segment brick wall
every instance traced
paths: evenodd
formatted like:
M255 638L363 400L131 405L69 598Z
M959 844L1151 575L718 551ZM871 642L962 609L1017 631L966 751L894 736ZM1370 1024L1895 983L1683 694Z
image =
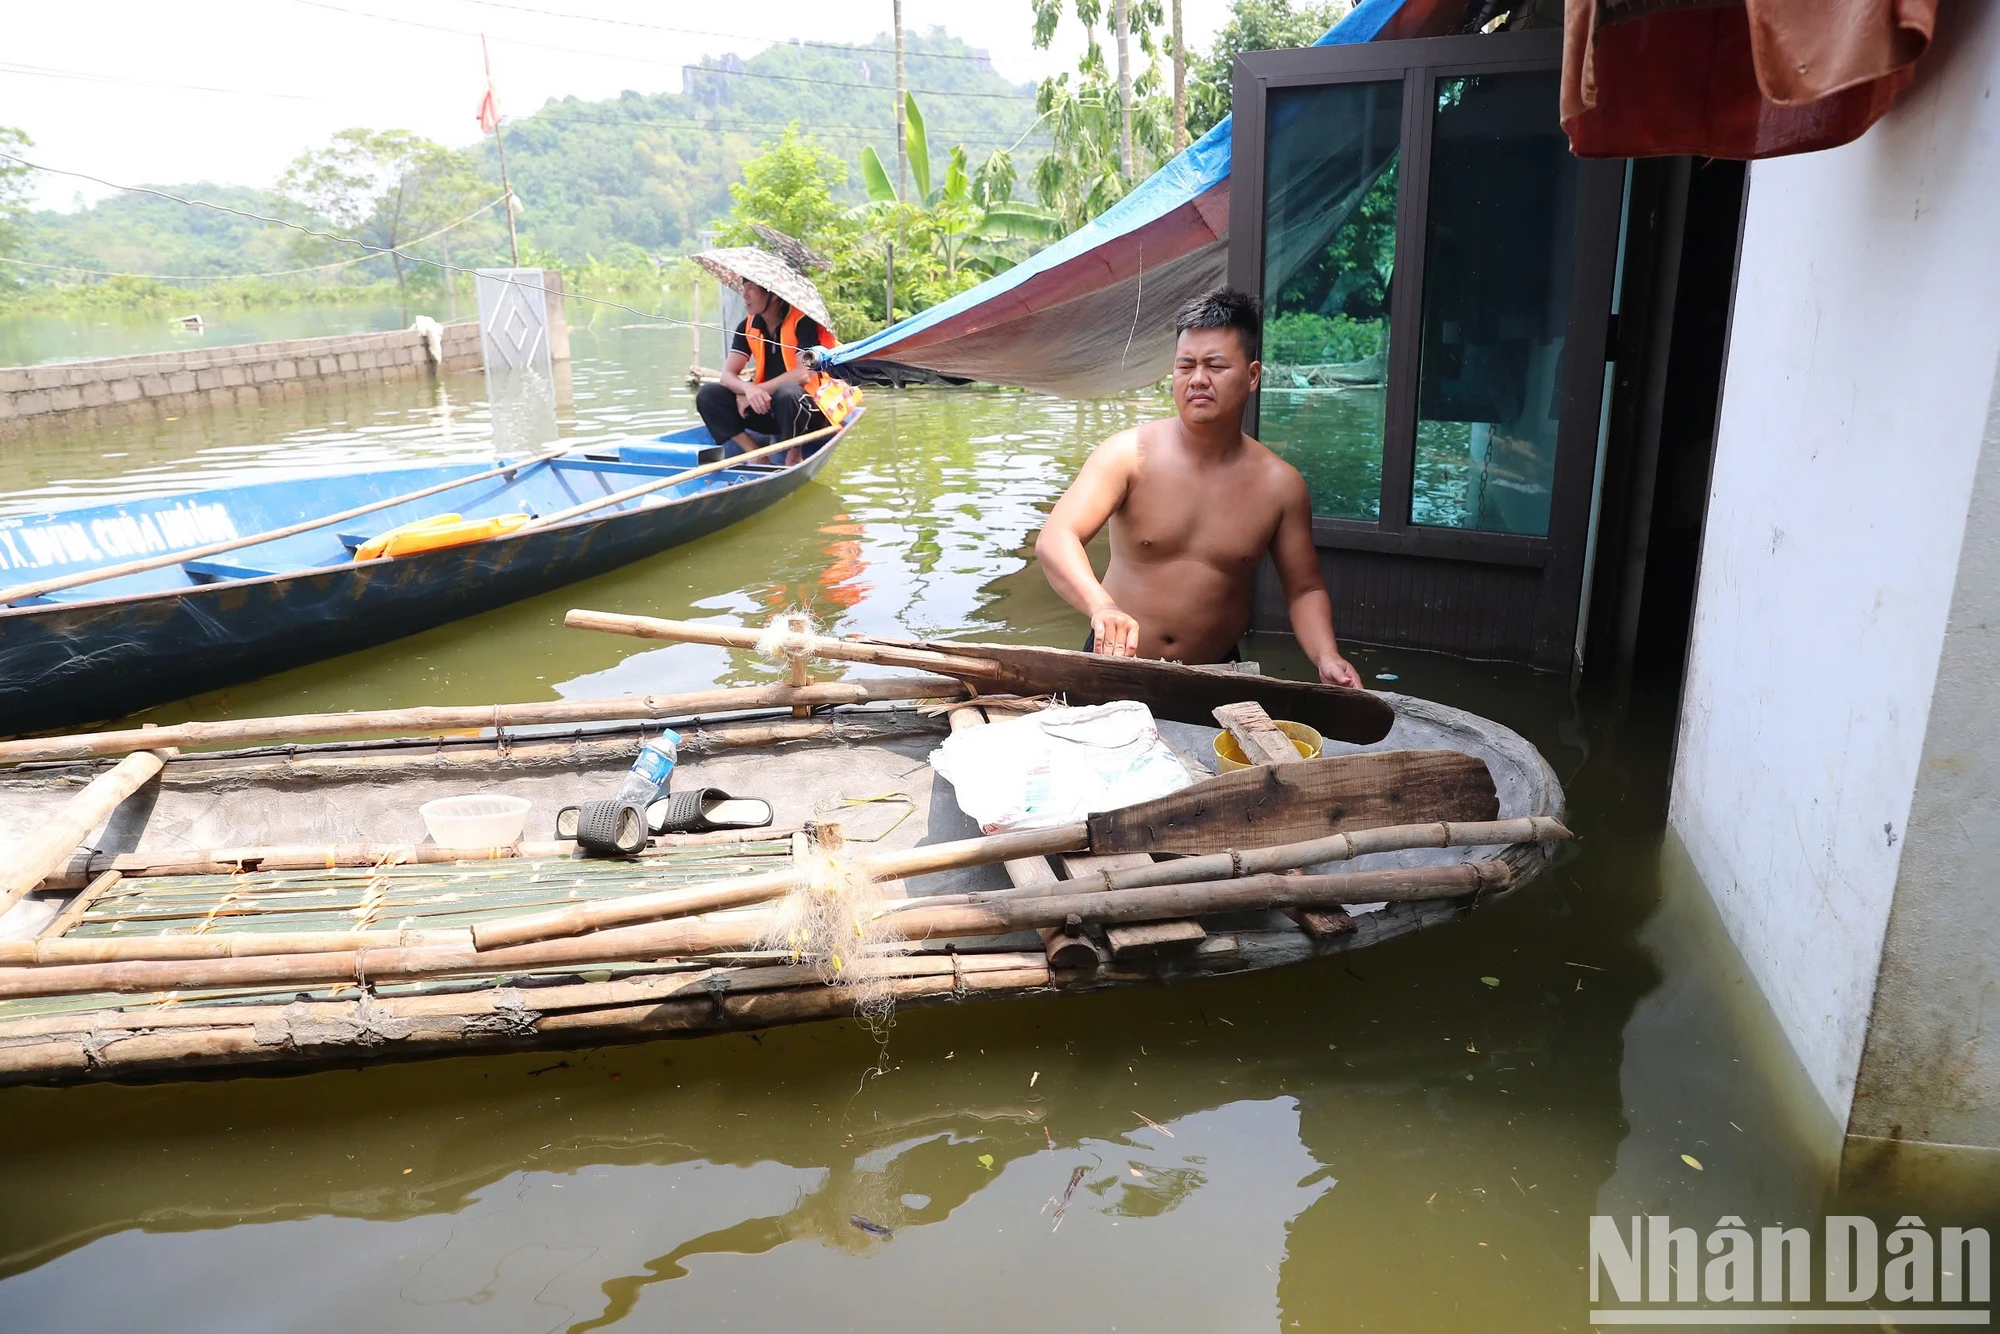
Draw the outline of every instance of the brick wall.
M443 326L442 365L435 368L421 335L411 330L248 344L34 367L0 368L0 436L114 424L157 413L177 415L198 407L254 405L271 397L293 396L336 385L385 381L481 366L478 324L468 321Z

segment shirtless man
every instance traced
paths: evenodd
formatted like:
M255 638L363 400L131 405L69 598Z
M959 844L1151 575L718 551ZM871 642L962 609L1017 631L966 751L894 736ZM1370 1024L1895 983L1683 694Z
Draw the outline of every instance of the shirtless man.
M1089 648L1098 653L1213 664L1231 656L1250 623L1253 577L1268 552L1282 581L1292 627L1323 683L1360 688L1359 675L1339 651L1312 537L1308 491L1299 472L1241 429L1242 412L1261 375L1261 317L1254 297L1220 288L1189 301L1177 314L1173 393L1177 416L1118 433L1097 448L1052 511L1036 542L1037 555L1054 590L1092 619ZM1110 567L1100 583L1084 548L1108 521L1112 527Z

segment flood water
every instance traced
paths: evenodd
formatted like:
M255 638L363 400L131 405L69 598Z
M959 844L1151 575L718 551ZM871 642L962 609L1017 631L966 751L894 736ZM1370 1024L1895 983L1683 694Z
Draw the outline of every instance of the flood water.
M1363 676L1498 718L1539 744L1567 785L1579 840L1541 882L1466 920L1359 953L1287 970L1156 990L902 1011L882 1048L851 1023L564 1054L447 1061L290 1078L0 1093L0 1328L43 1331L768 1329L1575 1330L1587 1329L1586 1230L1591 1214L1667 1213L1705 1230L1732 1213L1759 1224L1808 1224L1829 1206L1829 1137L1698 896L1664 878L1660 840L1671 699L1643 685L1624 700L1577 699L1561 678L1353 645ZM657 690L768 678L749 656L567 631L559 619L571 607L750 620L803 603L832 629L1075 643L1087 626L1051 594L1025 555L1041 515L1096 439L1162 407L1152 394L1078 405L1010 391L883 391L819 484L731 531L603 578L397 643L147 713L152 720ZM494 426L474 375L0 447L0 507L393 459L487 456ZM581 439L690 424L688 336L612 317L578 325L561 429ZM1270 671L1303 667L1282 639L1253 646ZM1059 1226L1052 1205L1082 1173Z

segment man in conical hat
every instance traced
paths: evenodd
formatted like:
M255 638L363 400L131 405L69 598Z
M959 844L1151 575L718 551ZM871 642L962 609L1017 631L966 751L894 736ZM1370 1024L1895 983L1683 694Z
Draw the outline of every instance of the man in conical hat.
M697 253L693 259L743 295L747 317L735 327L719 381L700 387L695 404L714 441L738 453L755 447L752 430L781 440L826 426L826 418L805 385L816 369L818 351L836 345L823 300L811 280L785 260L757 247L739 247ZM803 257L813 253L800 245Z

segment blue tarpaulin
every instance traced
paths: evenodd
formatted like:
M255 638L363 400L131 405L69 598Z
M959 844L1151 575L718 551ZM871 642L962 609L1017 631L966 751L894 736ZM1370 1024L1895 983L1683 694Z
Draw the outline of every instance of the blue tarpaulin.
M1142 386L1166 374L1172 361L1172 313L1186 298L1223 282L1226 267L1231 159L1231 120L1227 117L1099 217L1013 268L959 295L833 352L835 363L877 359L975 380L1040 389L1070 397L1089 397ZM1462 6L1431 0L1363 0L1315 45L1359 43L1390 37L1430 35L1433 15L1462 13Z

